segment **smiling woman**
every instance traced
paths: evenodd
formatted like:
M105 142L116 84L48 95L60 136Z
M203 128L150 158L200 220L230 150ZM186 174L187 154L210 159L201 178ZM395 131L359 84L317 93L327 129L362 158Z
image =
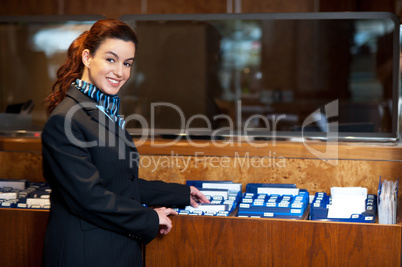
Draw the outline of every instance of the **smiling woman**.
M69 47L67 59L57 72L57 79L53 87L53 92L47 99L49 116L42 133L43 176L51 187L51 210L44 243L43 266L142 266L142 245L150 242L158 234L167 234L173 227L168 215L177 213L170 207L182 207L188 205L198 206L197 202L210 202L195 187L158 181L148 181L138 177L138 165L133 165L128 159L134 155L138 158L138 152L129 134L125 129L125 120L118 114L120 98L116 95L129 78L135 54L137 38L130 26L118 20L107 19L96 22L90 29L79 36Z

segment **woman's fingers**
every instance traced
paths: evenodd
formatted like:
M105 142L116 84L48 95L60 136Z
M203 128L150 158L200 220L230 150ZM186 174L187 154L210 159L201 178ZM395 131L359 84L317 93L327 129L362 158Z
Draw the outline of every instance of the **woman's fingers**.
M169 220L168 215L177 214L177 212L170 208L160 207L162 208L156 208L155 211L157 212L159 219L160 232L161 234L165 234L169 233L172 228L172 223L170 219Z

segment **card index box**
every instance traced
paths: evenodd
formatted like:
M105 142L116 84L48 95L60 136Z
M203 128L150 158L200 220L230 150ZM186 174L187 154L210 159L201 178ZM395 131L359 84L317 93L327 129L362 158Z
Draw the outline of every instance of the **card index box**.
M218 216L230 216L235 215L238 204L241 199L241 183L234 183L231 181L213 181L191 180L186 181L186 185L193 186L197 187L208 199L210 202L210 204L200 203L198 208L193 208L192 206L188 206L184 209L179 209L178 212L181 215L195 215Z
M301 219L307 218L309 202L309 195L307 190L294 188L295 187L275 187L263 186L262 189L268 188L273 190L265 191L273 194L263 193L251 193L254 192L259 192L260 187L248 187L251 192L244 193L238 209L238 217L249 217L272 218ZM282 192L290 193L291 194L277 194ZM287 189L295 190L293 192L289 192ZM286 189L283 191L280 189ZM297 192L297 195L293 194Z
M373 194L368 194L366 201L366 210L359 214L353 214L348 218L328 218L328 207L331 203L331 197L324 192L317 192L314 196L314 198L310 206L310 220L325 221L349 222L364 223L374 223L376 219L377 205L377 196Z

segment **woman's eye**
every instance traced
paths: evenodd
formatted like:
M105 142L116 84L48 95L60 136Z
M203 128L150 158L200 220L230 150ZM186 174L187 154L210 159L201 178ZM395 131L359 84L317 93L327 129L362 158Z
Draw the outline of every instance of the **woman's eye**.
M127 62L123 64L127 67L131 67L132 65L133 64Z
M111 58L108 58L107 61L113 63L115 62L115 60Z

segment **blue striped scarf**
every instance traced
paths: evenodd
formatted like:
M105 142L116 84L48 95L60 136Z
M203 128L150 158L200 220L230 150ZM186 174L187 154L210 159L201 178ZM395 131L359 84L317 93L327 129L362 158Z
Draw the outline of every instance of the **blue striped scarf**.
M116 95L106 95L93 85L82 80L77 79L74 84L77 89L78 89L83 93L88 96L96 102L100 106L105 110L100 109L103 111L115 122L124 130L125 125L125 121L118 113L120 102L120 98Z

